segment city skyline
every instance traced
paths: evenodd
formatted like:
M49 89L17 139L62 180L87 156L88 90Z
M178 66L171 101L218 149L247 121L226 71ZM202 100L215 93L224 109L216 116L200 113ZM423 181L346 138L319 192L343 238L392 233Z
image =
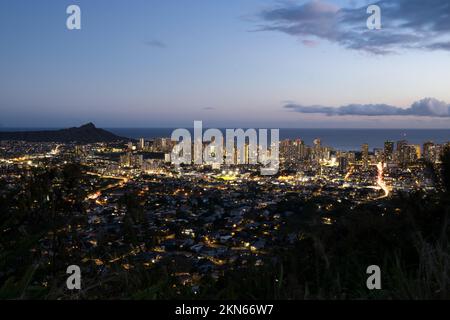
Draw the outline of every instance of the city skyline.
M132 0L0 0L0 6L0 222L0 301L70 301L72 306L77 301L155 301L146 307L153 315L162 312L164 318L242 316L277 316L286 311L301 313L310 301L343 301L450 300L450 91L448 87L450 64L450 0Z
M328 277L317 280L315 270L324 267L337 275L348 269L345 299L398 298L396 285L387 281L375 289L367 284L364 273L370 263L386 270L385 261L392 261L399 268L399 248L403 253L401 262L412 270L419 270L414 249L423 254L411 236L425 238L413 228L419 222L428 228L436 226L430 234L440 234L439 214L448 214L439 197L448 201L449 177L450 142L417 144L407 140L385 141L383 147L371 150L368 143L363 144L353 152L331 147L327 141L317 138L310 144L298 138L272 142L266 151L242 140L229 148L204 139L190 141L182 150L202 150L197 156L180 163L177 142L168 137L133 140L110 133L89 124L82 127L50 132L0 133L0 207L5 227L3 235L9 267L0 280L13 283L12 277L23 273L31 262L40 271L32 274L34 285L23 288L20 298L71 299L132 298L137 291L141 298L166 299L190 297L195 300L223 298L223 286L240 288L230 298L239 300L251 294L262 300L260 286L271 286L270 280L287 288L291 278L279 276L273 268L281 263L281 273L290 268L280 259L293 253L301 268L288 271L292 275L309 276L307 270L313 270L311 298L337 299L334 290L342 290L340 285L322 293L315 288L329 285ZM158 276L156 291L145 291L156 285L153 281L123 281L121 276ZM270 299L304 299L304 295L295 290L287 289L283 296L271 294ZM243 289L247 275L264 275L255 287ZM268 176L262 172L267 159L267 150L277 166ZM333 263L312 258L319 253L333 258ZM414 276L407 281L421 281L429 287L429 279ZM429 296L446 298L449 294L432 290ZM317 235L328 242L318 249L315 240ZM332 254L339 248L339 256L346 255L341 264ZM68 273L75 271L83 276L76 282ZM16 291L6 291L6 297L16 298ZM88 287L81 296L75 296L82 286ZM419 207L419 220L410 215ZM105 279L114 279L115 286L109 286ZM39 241L33 240L35 231L39 229ZM438 260L433 266L448 265ZM352 230L342 227L353 222ZM298 282L295 288L303 288L303 282ZM25 241L28 249L20 251ZM237 272L237 278L228 278Z
M450 128L449 110L450 96L446 83L450 62L447 43L450 27L445 19L450 11L446 1L434 0L431 6L421 1L297 1L284 3L251 0L216 3L201 1L181 4L175 1L134 1L131 5L121 1L62 1L57 4L51 1L29 2L20 0L2 2L0 13L0 35L6 44L2 54L0 85L1 127L62 127L75 126L91 121L102 127L185 127L197 119L216 127L343 128ZM67 5L78 4L82 12L82 29L69 31L65 26ZM382 30L369 30L365 27L367 6L373 3L381 6ZM414 15L411 9L419 11L424 15Z

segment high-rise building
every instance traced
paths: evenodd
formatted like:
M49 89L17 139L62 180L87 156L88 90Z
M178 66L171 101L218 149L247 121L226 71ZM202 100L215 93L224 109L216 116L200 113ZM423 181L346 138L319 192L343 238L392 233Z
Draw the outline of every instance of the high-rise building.
M314 140L313 145L314 143L313 150L313 160L318 161L322 158L322 151L321 140L317 138L317 139Z
M384 145L384 161L388 162L393 161L394 155L394 142L390 141L386 141Z
M362 147L362 159L363 169L366 170L368 169L369 165L369 145L367 144L363 144Z
M145 148L145 140L144 138L140 138L139 144L139 148L140 150L144 150Z
M279 143L280 155L282 159L282 160L287 161L289 149L290 140L286 140L288 139L284 140L283 140Z
M300 140L298 144L298 151L299 159L302 160L306 159L307 157L307 148L304 142L305 141Z
M130 167L131 165L131 158L132 154L131 152L127 152L126 154L120 156L120 166L125 167Z
M171 152L173 147L175 146L176 142L170 140L172 139L169 138L158 138L154 140L153 145L153 151L156 152L162 152L166 153L167 152Z
M436 146L433 142L429 141L429 142L424 143L423 148L423 159L432 163L434 163L438 161L436 152L437 150Z
M356 156L354 152L348 152L347 154L347 158L350 164L351 163L355 163L356 161Z
M144 162L143 155L136 155L130 152L125 153L125 154L120 156L120 166L125 167L130 167L141 168Z
M407 151L408 142L406 140L402 140L397 142L396 155L396 159L398 164L404 165L408 162L407 159L408 158Z
M385 161L385 156L384 149L376 148L374 148L374 155L376 163Z
M440 145L436 145L436 161L437 163L441 163L441 158L443 154L446 149L450 149L450 143L446 143L448 144Z
M415 147L415 152L416 154L415 153L416 160L421 158L421 146L419 145L413 145L414 149Z
M304 143L301 139L294 140L284 140L279 143L280 149L280 155L282 160L286 163L291 164L295 164L306 157L306 147Z
M347 154L344 153L338 158L339 170L342 173L346 173L348 171L349 161L347 155Z
M420 146L416 145L403 144L400 149L398 153L398 163L403 166L405 166L414 163L420 156Z
M322 150L322 159L327 160L327 161L331 159L331 151L332 151L330 147L323 147Z

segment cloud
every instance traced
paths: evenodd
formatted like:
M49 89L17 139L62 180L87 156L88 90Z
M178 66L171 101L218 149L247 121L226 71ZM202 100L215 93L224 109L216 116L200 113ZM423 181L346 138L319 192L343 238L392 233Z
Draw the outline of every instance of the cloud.
M300 113L309 114L325 114L329 116L407 116L430 117L450 118L450 105L442 101L432 98L427 98L416 102L406 109L384 104L352 104L339 107L332 107L315 105L313 106L307 106L296 104L288 104L284 106L285 109Z
M167 45L163 42L162 41L153 39L154 40L147 41L146 40L145 45L156 48L158 48L162 49L167 48Z
M312 47L310 48L317 47L319 44L319 42L317 41L305 39L306 40L302 40L303 45L307 46L308 47Z
M448 42L440 42L429 45L427 48L433 50L443 50L450 51L450 41Z
M215 110L215 108L213 107L205 107L201 110L210 111Z
M367 9L368 5L364 6L352 6L340 8L323 0L314 0L303 4L284 3L270 9L262 11L259 16L262 22L260 31L279 31L297 37L302 41L324 40L337 44L345 48L377 54L387 54L410 49L433 50L441 50L450 51L450 0L382 0L373 2L381 8L382 30L369 30L365 24L368 18Z

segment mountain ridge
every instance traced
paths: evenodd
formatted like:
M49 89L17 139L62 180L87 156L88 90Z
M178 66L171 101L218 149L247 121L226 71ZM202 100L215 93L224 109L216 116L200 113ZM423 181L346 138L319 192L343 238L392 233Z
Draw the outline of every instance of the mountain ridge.
M91 122L90 122L79 127L73 127L64 129L54 130L30 131L2 132L0 130L0 140L3 141L9 140L10 141L43 142L55 142L66 143L71 142L86 143L107 142L130 141L134 140L127 138L118 136L106 130L98 128Z

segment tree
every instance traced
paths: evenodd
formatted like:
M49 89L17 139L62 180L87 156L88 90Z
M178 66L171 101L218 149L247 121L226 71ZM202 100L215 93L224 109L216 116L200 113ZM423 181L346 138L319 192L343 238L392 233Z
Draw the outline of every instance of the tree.
M442 165L442 175L444 186L448 193L449 191L450 193L450 145L447 145L444 149L444 151L441 157Z

